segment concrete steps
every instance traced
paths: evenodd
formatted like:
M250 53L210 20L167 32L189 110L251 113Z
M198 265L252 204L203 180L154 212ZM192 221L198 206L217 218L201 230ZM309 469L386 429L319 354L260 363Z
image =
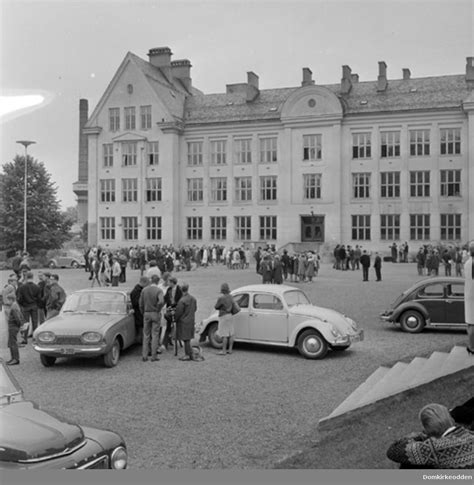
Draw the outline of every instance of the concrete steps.
M399 362L391 367L381 366L371 375L328 416L320 420L320 424L324 424L333 419L338 418L347 413L408 390L464 369L474 366L474 357L467 354L465 347L455 346L449 353L443 352L434 352L427 358L415 357L410 363Z

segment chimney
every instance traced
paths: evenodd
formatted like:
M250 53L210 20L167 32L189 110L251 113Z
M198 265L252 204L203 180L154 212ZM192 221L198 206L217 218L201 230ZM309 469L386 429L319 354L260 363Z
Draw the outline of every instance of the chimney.
M188 59L183 59L181 60L176 60L171 62L171 68L173 77L179 79L182 83L187 91L191 93L192 81L190 75L192 65Z
M88 99L80 99L79 104L79 143L78 178L78 183L87 183L88 179L88 141L87 136L82 132L87 122L88 118Z
M474 57L467 57L466 60L466 82L470 84L472 86L474 86Z
M247 73L247 81L246 98L247 102L251 102L252 101L258 96L259 92L259 77L254 72L250 71L248 72Z
M377 91L380 92L386 91L386 89L388 85L386 71L387 73L387 66L385 62L383 61L379 61L379 73L377 83Z
M305 67L304 69L303 67L303 79L301 85L304 86L314 85L315 83L313 79L312 78L312 72L309 68Z
M171 82L171 57L172 53L169 47L151 48L148 53L149 61L152 65L160 69L167 80Z
M411 74L410 69L406 68L404 68L402 69L403 75L403 80L409 80L411 76Z
M351 69L348 65L343 65L342 68L341 90L342 95L343 94L349 94L352 88Z
M351 74L351 80L352 84L355 84L359 82L359 75L355 73L353 74Z

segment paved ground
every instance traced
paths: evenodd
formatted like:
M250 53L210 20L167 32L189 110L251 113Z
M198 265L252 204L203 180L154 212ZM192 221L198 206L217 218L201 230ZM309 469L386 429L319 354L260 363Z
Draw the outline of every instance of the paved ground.
M295 350L277 350L240 344L232 356L219 357L208 345L204 346L205 361L198 363L179 362L171 353L163 355L159 363L142 363L138 347L125 352L117 368L105 369L97 360L63 361L48 369L42 367L37 354L30 347L22 350L20 366L13 368L29 399L37 401L43 407L84 424L116 430L125 437L130 451L130 467L136 469L191 469L263 469L291 454L313 438L318 420L328 414L380 365L429 354L434 350L446 350L465 341L464 332L429 331L414 335L406 334L387 324L380 324L378 316L402 290L419 278L414 265L385 263L383 269L383 282L375 282L372 269L369 282L362 283L361 271L340 272L325 264L313 283L294 284L303 288L314 303L336 309L355 319L365 330L366 340L343 353L331 353L322 361L304 360ZM179 280L190 283L190 291L198 300L198 319L208 315L217 297L221 283L227 281L232 288L260 281L253 269L232 271L220 266L177 274ZM59 270L61 281L68 292L88 285L87 275L81 270ZM129 272L127 285L133 286L138 278L138 272ZM8 351L1 349L0 356L7 357ZM4 282L6 273L0 274Z

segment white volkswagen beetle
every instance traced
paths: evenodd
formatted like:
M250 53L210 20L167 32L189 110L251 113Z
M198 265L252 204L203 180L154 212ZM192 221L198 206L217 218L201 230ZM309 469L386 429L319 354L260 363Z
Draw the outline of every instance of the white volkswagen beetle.
M354 342L363 341L364 333L353 320L334 310L313 305L303 291L297 288L284 285L261 284L242 287L231 292L242 311L234 315L235 341L263 344L284 347L297 347L300 354L309 359L323 359L329 350L346 350ZM199 341L204 342L207 337L212 347L221 348L222 340L217 332L218 324L218 312L214 311L208 318L196 325L196 332L199 336Z

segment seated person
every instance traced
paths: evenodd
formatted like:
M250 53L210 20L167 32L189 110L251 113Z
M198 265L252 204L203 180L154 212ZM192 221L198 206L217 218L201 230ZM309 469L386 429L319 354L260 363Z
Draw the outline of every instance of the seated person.
M432 403L422 408L419 414L419 418L424 429L422 433L412 433L394 442L387 451L387 457L393 461L399 463L401 468L471 469L474 467L474 433L463 427L456 425L447 408L441 404Z

